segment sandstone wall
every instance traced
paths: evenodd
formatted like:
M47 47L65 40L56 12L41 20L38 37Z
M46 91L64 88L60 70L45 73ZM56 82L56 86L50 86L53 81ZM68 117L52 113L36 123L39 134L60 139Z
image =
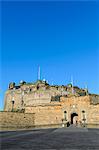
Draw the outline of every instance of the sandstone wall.
M56 94L57 96L56 91L46 90L42 90L40 89L36 91L26 92L28 93L24 92L23 96L22 93L23 92L19 89L18 89L14 91L12 90L8 90L5 94L4 110L5 111L11 111L12 109L14 110L18 110L24 108L26 107L24 106L36 104L50 103L51 99L51 96L54 96ZM14 104L11 102L14 101Z
M3 128L10 128L8 129L17 128L23 128L34 127L35 123L34 118L35 120L35 116L33 115L36 115L32 113L30 114L26 113L22 113L10 112L0 112L0 126L1 130Z
M83 96L81 97L74 97L66 98L62 97L61 100L62 109L67 112L67 117L68 121L71 121L71 114L74 113L78 114L78 121L82 121L83 117L83 115L82 111L86 111L85 112L86 123L88 120L87 121L88 114L90 103L89 97L87 96Z
M89 124L99 124L99 104L97 105L90 105L90 107L88 109L88 118L87 119Z
M48 103L36 104L38 103L34 104L31 105L32 102L25 106L25 113L5 112L0 113L0 120L2 117L2 127L3 125L14 126L33 126L35 123L35 126L56 125L60 125L64 122L71 122L72 114L77 114L77 116L75 116L75 118L74 123L77 119L78 122L84 122L89 125L98 125L99 127L99 104L92 104L91 101L91 96L87 95L89 96L83 96L75 97L77 96L65 97L61 97L60 102L56 101L52 101ZM35 113L35 117L34 119L34 115ZM43 96L42 94L41 97Z
M58 105L53 105L55 106L51 105L47 106L48 105L44 106L43 105L41 106L37 106L27 107L26 110L27 114L29 112L35 113L35 124L36 126L40 126L41 124L41 126L46 125L57 125L62 123L62 113L60 104L56 104Z
M91 96L83 96L81 97L76 97L66 98L62 97L61 99L61 103L62 107L67 113L67 117L70 122L71 118L71 114L73 113L77 113L78 115L78 121L82 121L82 123L84 118L87 125L88 124L98 124L99 126L99 104L94 105L90 103Z
M10 90L6 92L5 94L5 98L4 102L5 100L4 105L4 111L11 111L12 109L16 110L21 108L22 106L22 101L21 94L20 90L17 90L16 92L12 90L11 92ZM14 101L14 106L12 102L12 101Z
M91 105L90 102L90 96L74 97L76 96L68 98L66 97L61 97L61 101L59 102L52 102L48 105L43 105L27 106L26 109L26 113L35 113L35 125L39 125L62 124L62 120L65 120L65 123L69 121L70 123L71 121L71 116L74 112L75 113L79 116L75 116L79 124L79 122L85 123L84 122L89 125L93 124L94 125L99 125L99 105Z

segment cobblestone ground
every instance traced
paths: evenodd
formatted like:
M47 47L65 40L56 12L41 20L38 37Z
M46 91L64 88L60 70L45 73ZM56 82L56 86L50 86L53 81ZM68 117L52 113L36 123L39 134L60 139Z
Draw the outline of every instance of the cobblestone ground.
M81 128L77 128L71 127L73 128L68 127L70 128L63 128L55 129L57 128L51 129L40 129L20 131L6 131L0 132L0 140L1 150L45 150L43 149L48 150L99 150L99 129L91 129Z

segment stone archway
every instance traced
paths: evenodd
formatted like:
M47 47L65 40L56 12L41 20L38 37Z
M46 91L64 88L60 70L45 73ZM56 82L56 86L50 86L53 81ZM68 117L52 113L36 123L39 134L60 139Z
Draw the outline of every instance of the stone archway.
M75 113L71 113L71 124L76 124L77 120L78 120L77 115L78 117L78 114L74 112Z

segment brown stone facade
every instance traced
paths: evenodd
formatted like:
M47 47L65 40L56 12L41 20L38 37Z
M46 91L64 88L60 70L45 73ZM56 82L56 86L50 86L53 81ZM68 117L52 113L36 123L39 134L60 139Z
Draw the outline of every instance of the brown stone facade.
M32 127L32 129L35 125L35 114L31 113L32 114L28 113L30 114L26 113L23 113L13 112L0 112L0 130L5 129L5 130L8 129L13 129L24 128L28 128Z
M60 100L60 96L67 95L75 94L76 96L85 95L87 94L85 89L81 89L77 87L73 87L74 93L72 93L72 89L71 85L63 86L65 85L59 86L57 85L53 86L46 83L46 81L43 81L39 80L35 83L31 83L21 82L21 84L17 86L16 87L15 83L10 83L9 88L6 92L5 94L4 111L16 111L20 110L25 109L26 106L29 105L47 104L48 104L52 101L58 101Z
M25 113L35 113L35 125L43 125L58 124L62 125L62 123L64 124L68 124L66 123L69 122L73 124L75 124L77 123L78 125L83 124L90 126L91 125L99 125L99 104L95 105L91 105L90 100L91 102L91 96L87 96L77 97L74 96L69 98L65 97L61 97L61 98L60 102L52 102L48 105L41 105L27 106L25 111L27 112Z
M10 88L6 91L5 96L5 100L4 111L8 112L9 113L14 113L16 117L20 111L22 113L25 114L31 114L29 115L35 114L34 122L35 126L49 126L53 125L66 126L69 122L69 124L80 125L89 125L87 126L95 125L99 126L99 95L92 94L88 93L88 89L81 89L76 86L74 87L70 84L66 86L52 86L48 84L44 81L44 82L40 80L35 83L29 83L23 82L18 86L17 87L14 83L14 87L10 86L9 85ZM23 119L23 124L25 124L25 119Z

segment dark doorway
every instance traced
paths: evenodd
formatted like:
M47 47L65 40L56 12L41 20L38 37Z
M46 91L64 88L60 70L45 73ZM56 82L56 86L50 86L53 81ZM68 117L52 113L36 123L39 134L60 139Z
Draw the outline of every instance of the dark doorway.
M76 115L77 116L79 115L76 113L72 113L71 116L71 124L73 124L73 119Z

